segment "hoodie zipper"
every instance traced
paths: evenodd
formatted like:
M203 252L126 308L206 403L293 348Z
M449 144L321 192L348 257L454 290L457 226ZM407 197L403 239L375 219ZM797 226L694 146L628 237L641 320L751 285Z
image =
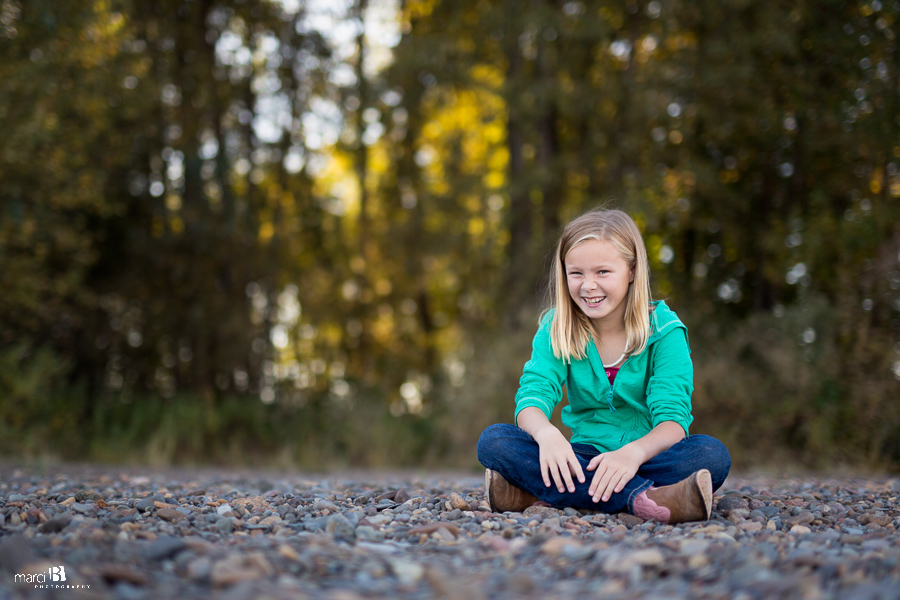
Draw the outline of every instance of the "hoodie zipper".
M610 389L606 397L609 409L611 413L614 413L616 410L612 403L613 397L614 391L613 393L615 382L611 382ZM628 356L619 368L619 373L621 370L627 363L630 360L631 356ZM616 381L618 378L618 374L617 372ZM606 379L609 379L608 375ZM605 368L604 371L605 374Z

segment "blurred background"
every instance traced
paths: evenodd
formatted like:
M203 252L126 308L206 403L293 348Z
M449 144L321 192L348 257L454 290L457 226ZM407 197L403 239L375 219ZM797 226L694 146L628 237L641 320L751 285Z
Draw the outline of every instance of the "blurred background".
M694 432L716 435L728 444L738 467L898 469L900 457L900 3L893 0L800 2L732 0L0 0L0 454L9 457L318 468L361 466L477 467L474 446L483 426L512 420L513 398L543 304L549 254L565 221L598 204L628 210L645 233L655 299L665 298L688 325L695 366Z

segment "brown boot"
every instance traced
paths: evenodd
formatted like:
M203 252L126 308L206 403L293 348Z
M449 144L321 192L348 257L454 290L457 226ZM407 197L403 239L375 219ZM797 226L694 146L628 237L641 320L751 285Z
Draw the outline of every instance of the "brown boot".
M537 497L511 484L497 471L486 469L485 476L485 484L486 496L493 512L521 512L539 500Z
M670 514L667 522L671 524L692 521L701 521L710 519L713 493L710 471L702 469L678 483L657 488L651 488L646 491L647 497L659 506L668 510Z

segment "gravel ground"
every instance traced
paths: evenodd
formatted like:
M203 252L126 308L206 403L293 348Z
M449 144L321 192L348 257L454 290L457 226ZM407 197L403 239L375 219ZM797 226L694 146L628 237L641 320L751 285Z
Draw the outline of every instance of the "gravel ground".
M731 476L716 497L712 520L669 527L626 515L584 514L580 511L533 507L522 513L491 514L484 501L482 476L468 473L346 473L323 475L197 470L158 471L136 468L60 465L43 468L0 464L0 598L113 598L127 600L170 598L280 599L447 598L463 600L573 597L697 599L900 599L899 480L890 478L857 479L820 477L778 478L757 475Z

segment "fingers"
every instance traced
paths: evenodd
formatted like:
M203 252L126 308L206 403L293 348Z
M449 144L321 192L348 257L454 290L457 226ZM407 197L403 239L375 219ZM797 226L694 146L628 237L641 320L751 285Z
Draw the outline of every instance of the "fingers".
M543 457L541 457L540 460L541 473L543 481L546 487L550 487L551 483L550 484L549 468L548 461Z
M587 471L592 471L596 469L598 465L602 462L604 455L602 454L598 454L591 459L587 467Z
M570 472L577 477L579 483L585 483L585 476L580 463L577 459L573 453L569 458L569 464Z
M616 487L617 487L625 474L623 473L614 473L610 478L604 491L602 497L602 501L608 501Z

